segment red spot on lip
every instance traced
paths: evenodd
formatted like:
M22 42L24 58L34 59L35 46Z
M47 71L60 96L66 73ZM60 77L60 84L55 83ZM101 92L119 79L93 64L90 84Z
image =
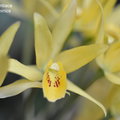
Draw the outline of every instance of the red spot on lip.
M60 85L60 80L59 82L60 78L57 76L55 76L56 82L55 80L54 87L59 87Z
M55 83L56 87L58 87L58 84L56 80Z
M59 82L60 78L61 77L55 76L55 82L53 84L51 80L50 81L50 76L48 72L46 73L47 77L46 77L48 84L48 86L51 87L51 86L56 87L58 88L60 85L60 80Z
M51 87L51 83L53 82L51 82L49 74L47 72L47 80L49 87Z
M51 82L52 81L48 80L49 87L51 87Z

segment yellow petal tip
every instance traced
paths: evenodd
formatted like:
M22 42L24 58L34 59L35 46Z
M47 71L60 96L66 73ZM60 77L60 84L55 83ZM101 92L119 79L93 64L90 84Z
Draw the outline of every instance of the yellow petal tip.
M14 25L16 25L16 29L18 29L20 26L21 22L19 21L15 22Z
M34 15L34 17L38 17L39 15L39 13L35 12Z
M103 111L106 118L107 115L107 112L105 107L101 104L98 104L99 108L100 106Z
M40 24L42 19L43 22L43 17L38 13L36 13L38 12L34 13L34 20L36 24Z
M83 90L74 84L70 81L68 79L67 84L68 84L67 87L68 87L67 90L68 90L82 96L86 98L94 103L100 107L104 113L105 117L107 114L107 112L104 106L99 102L88 94Z

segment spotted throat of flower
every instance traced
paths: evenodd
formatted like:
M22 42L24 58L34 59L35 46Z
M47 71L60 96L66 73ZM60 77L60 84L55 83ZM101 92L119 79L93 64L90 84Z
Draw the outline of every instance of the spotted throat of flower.
M43 84L42 82L43 89L44 97L46 97L49 101L54 102L57 100L62 98L65 97L66 92L67 88L66 72L65 71L61 62L57 62L53 63L54 62L50 61L47 66L43 77Z

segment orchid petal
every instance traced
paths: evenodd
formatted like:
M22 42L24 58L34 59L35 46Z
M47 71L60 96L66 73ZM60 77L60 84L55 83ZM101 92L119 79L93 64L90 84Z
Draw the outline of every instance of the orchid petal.
M119 24L110 23L106 24L105 29L105 30L109 36L108 37L113 39L109 42L108 40L109 43L113 43L112 42L120 40L120 28Z
M72 0L72 1L67 9L65 10L56 23L55 28L54 26L52 34L53 36L53 46L54 46L52 57L53 57L60 51L63 46L64 43L66 39L70 33L72 29L72 27L76 17L76 0Z
M119 72L120 68L120 55L119 57L120 51L120 42L115 42L117 43L113 43L109 48L105 56L105 64L108 69L112 72Z
M67 50L61 53L56 57L56 61L60 61L63 65L66 72L69 73L74 71L83 66L91 61L106 50L106 46L105 45L95 44L91 44L93 45L89 45L77 47L69 50Z
M33 67L27 66L14 59L9 59L9 72L15 73L24 77L32 81L40 81L42 79L42 75L40 71L38 71L40 70L36 68L38 67Z
M67 82L68 85L67 90L68 90L82 96L88 99L99 106L103 111L106 117L107 113L105 107L99 102L89 95L83 90L74 84L70 81L68 79L68 84Z
M108 11L111 12L110 15L107 13L105 13L109 15L107 19L107 23L105 29L106 27L106 32L114 37L115 39L120 40L120 15L119 17L120 13L120 5L117 5L112 11L110 10ZM109 9L112 9L114 5L116 2L116 0L112 0L108 2L108 4L109 6L107 7L111 6Z
M45 20L40 14L36 13L34 14L35 30L35 47L36 59L36 63L39 68L44 64L46 63L50 55L52 47L51 43L52 41L52 36L46 22L45 21Z
M88 7L83 8L83 11L80 7L77 9L81 12L78 12L78 17L76 27L77 29L82 31L86 34L89 35L93 34L91 35L95 34L96 30L96 28L98 25L100 13L101 12L99 7L98 4L99 6L98 2L100 1L96 0L88 1L91 2L87 4L90 4L86 6Z
M4 32L0 38L0 47L1 51L0 49L0 54L2 54L6 55L7 54L9 50L13 40L18 29L20 25L20 22L16 22L16 23L12 25Z
M100 0L96 0L100 9L100 19L99 24L97 28L97 34L96 39L96 43L100 43L104 44L104 13L103 8L100 2L98 1Z
M104 13L105 17L108 17L114 7L117 0L108 0L104 7Z
M5 86L1 87L0 88L0 98L5 98L17 95L26 90L30 88L41 88L42 87L40 82L34 82L23 79L19 80L15 82Z
M97 29L96 32L97 30L96 35L96 40L95 38L96 42L97 43L101 44L99 43L104 44L104 32L105 34L104 27L104 11L102 6L99 0L96 0L98 5L100 9L100 18L98 26L97 25ZM96 58L96 61L98 65L102 68L103 68L104 54L102 54Z
M109 72L105 72L107 71L103 72L105 73L105 75L109 81L110 81L115 84L120 85L120 77L119 77L113 73Z

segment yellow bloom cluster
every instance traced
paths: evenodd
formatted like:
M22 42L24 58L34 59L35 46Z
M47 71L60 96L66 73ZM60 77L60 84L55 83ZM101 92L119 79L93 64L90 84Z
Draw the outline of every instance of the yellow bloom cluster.
M72 72L80 68L91 61L96 58L97 63L104 72L107 79L116 84L120 84L120 79L119 75L120 69L120 55L119 57L120 49L120 16L119 18L120 11L120 7L118 6L113 10L116 0L90 0L89 2L86 0L63 0L59 1L55 0L28 0L24 0L23 4L26 10L25 16L27 16L30 20L32 15L34 16L34 41L36 60L36 65L32 66L23 64L16 60L8 57L7 53L14 38L15 34L19 27L20 23L18 22L12 25L4 32L0 38L0 49L1 47L0 56L0 67L1 65L0 74L0 85L2 84L6 76L7 72L11 72L20 75L25 78L15 81L17 82L4 86L0 87L0 98L4 98L16 95L24 91L29 88L42 88L44 96L50 101L54 102L59 99L64 98L67 92L70 91L82 96L83 96L98 105L103 111L106 116L106 111L104 106L99 102L89 95L83 90L69 80L67 78L67 74ZM95 42L93 44L76 47L65 51L61 51L65 42L72 30L84 33L85 36L92 36ZM15 4L17 11L22 12L22 9ZM41 3L44 7L38 7ZM58 6L58 1L62 3ZM15 15L20 13L12 13Z

